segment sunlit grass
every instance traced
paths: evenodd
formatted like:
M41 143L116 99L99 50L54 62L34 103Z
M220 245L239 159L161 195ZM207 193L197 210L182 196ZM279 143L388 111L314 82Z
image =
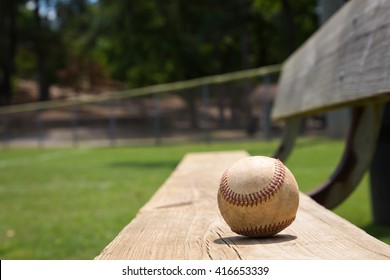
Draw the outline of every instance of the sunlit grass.
M246 150L253 155L271 155L277 146L277 142L246 141L204 144L123 147L111 148L45 149L8 149L0 151L0 259L93 259L118 233L135 215L139 209L151 196L169 175L184 155L189 152L232 150ZM296 149L286 164L293 171L303 191L309 190L327 178L337 163L343 148L342 142L310 138L299 141ZM365 179L360 187L344 204L337 208L336 212L361 227L369 231L390 244L390 228L372 226L368 190L368 183Z

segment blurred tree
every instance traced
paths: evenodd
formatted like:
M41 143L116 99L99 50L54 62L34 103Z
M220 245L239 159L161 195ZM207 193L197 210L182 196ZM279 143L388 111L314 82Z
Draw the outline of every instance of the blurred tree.
M23 0L9 1L1 0L1 31L6 35L1 37L1 95L4 100L9 100L11 89L9 77L15 72L21 75L31 75L31 70L35 63L36 77L40 84L41 101L49 97L48 88L51 83L58 81L76 87L99 85L99 81L109 78L125 83L130 87L134 87L180 80L262 66L281 62L317 28L315 9L316 1L304 0L227 0L201 0L197 1L161 0L98 0ZM46 11L50 9L56 12L50 17Z
M39 100L47 100L49 97L49 85L55 81L55 75L53 74L63 60L61 59L60 36L54 29L51 21L41 8L43 6L48 7L50 0L43 1L35 0L23 0L9 1L1 0L0 16L0 28L4 36L0 36L0 45L1 49L0 58L1 62L0 85L0 103L5 104L10 104L13 90L12 83L12 78L15 74L21 77L34 78L38 77L40 95Z
M34 4L32 6L34 29L32 35L35 54L36 56L36 73L39 86L39 97L40 101L47 101L50 97L50 93L49 91L50 85L57 81L55 73L58 68L62 67L64 63L63 56L65 50L64 48L62 35L58 30L56 26L56 17L54 10L57 0L33 0L29 2Z
M21 1L8 1L2 0L0 3L0 34L2 34L0 37L0 96L0 105L6 105L10 104L13 89L12 88L12 78L15 72L15 65L14 61L16 52L17 44L17 28L16 24L18 15L18 7Z
M102 43L104 36L99 34L97 28L100 22L106 20L101 13L97 14L96 5L92 4L90 0L56 0L57 19L56 20L57 32L61 34L66 50L65 56L67 60L66 66L56 72L60 83L64 85L71 86L77 90L84 88L90 88L98 85L108 77L105 68L107 63L104 47Z
M305 0L295 1L293 5L287 0L276 1L266 0L233 0L227 1L217 0L186 2L175 0L114 1L102 0L99 3L100 17L105 19L99 27L100 35L100 46L104 46L108 59L117 63L108 65L109 73L117 79L128 81L130 86L134 86L178 80L245 69L273 63L280 63L305 38L316 29L315 2ZM306 25L302 30L299 21Z
M40 0L33 0L35 6L33 10L35 27L35 34L34 39L35 47L35 51L37 59L37 72L39 84L39 88L40 100L44 101L49 99L49 83L47 75L47 55L46 46L48 43L46 34L47 32L44 28L44 24L40 12L40 8L41 4Z

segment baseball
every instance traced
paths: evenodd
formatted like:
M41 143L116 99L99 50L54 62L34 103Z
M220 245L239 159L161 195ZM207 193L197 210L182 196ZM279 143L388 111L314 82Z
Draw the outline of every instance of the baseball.
M233 232L250 237L265 237L274 235L286 228L295 220L299 202L299 192L298 185L292 173L282 162L277 159L261 156L252 156L240 160L236 162L224 172L221 179L217 197L219 210L222 216Z

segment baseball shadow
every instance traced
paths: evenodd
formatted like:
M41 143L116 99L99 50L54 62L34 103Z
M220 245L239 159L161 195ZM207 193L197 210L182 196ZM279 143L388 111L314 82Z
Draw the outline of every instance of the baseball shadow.
M292 235L288 234L278 234L273 236L264 238L254 238L243 236L239 236L223 237L216 239L213 241L215 244L222 245L259 245L259 244L263 245L280 243L289 242L297 239L297 236Z

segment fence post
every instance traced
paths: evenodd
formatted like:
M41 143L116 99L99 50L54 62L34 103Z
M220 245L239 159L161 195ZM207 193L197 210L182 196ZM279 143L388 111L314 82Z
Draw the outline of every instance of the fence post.
M111 146L116 146L117 136L117 126L115 112L115 106L114 101L115 100L111 99L109 101L109 108L110 106L109 115L109 125L110 143Z
M2 136L3 148L7 148L8 146L8 140L12 137L9 137L8 132L9 134L9 130L10 124L9 126L10 121L9 120L9 116L7 115L3 115L3 132L2 130L3 135Z
M79 146L78 145L78 139L79 141L78 134L78 105L77 101L75 101L72 108L72 141L73 147Z
M153 95L154 113L154 127L155 143L156 145L160 145L161 143L161 124L160 105L160 94L158 93L154 93Z
M44 139L43 126L43 122L41 119L41 114L43 111L42 109L38 109L36 112L36 127L37 147L40 148L44 148Z
M270 77L271 76L267 75L263 77L264 97L262 109L262 128L265 140L269 140L272 136L272 127L270 115L271 115L271 106L272 108L271 99L271 86Z
M202 86L202 98L204 110L203 118L204 120L204 138L206 143L209 143L211 140L210 131L208 126L209 124L209 119L208 115L209 111L209 84L205 84L203 85Z

